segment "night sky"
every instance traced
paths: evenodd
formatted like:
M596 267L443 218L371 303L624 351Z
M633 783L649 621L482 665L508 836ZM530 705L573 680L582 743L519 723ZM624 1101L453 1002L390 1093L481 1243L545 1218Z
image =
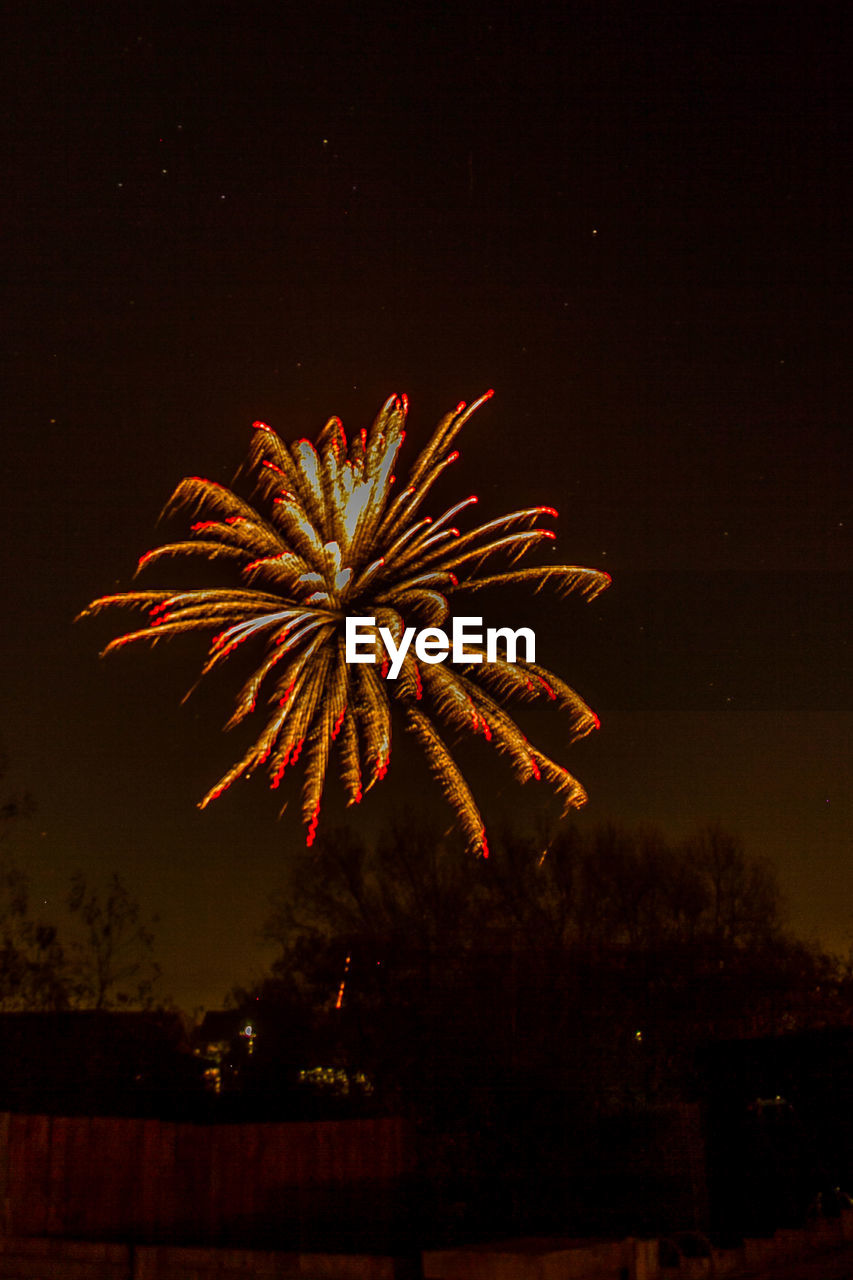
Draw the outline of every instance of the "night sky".
M215 679L181 707L206 647L200 637L97 659L123 619L72 620L93 596L130 587L138 555L166 538L156 516L183 475L232 481L258 417L289 438L314 434L332 413L360 428L393 391L410 395L408 459L448 408L496 388L459 440L462 456L430 508L435 513L475 489L482 519L539 502L559 507L557 559L607 569L615 583L592 603L518 594L473 597L490 623L535 626L539 658L573 684L602 717L601 733L566 752L558 720L533 718L538 738L582 779L591 797L580 823L656 821L675 837L717 819L777 866L795 927L845 951L853 935L850 628L851 547L850 172L851 45L849 5L617 3L301 6L243 3L13 4L3 37L5 175L0 200L9 267L5 302L2 725L8 788L29 788L39 808L13 839L47 913L56 910L76 866L100 880L117 871L160 921L157 940L167 991L184 1007L219 1004L229 987L261 973L265 954L255 936L286 860L308 856L296 813L279 811L260 779L238 786L203 813L195 803L238 755L240 743L221 734L237 681ZM388 777L355 817L367 835L416 797L444 822L448 812L414 751L398 740ZM462 751L485 812L525 826L545 813L535 791Z

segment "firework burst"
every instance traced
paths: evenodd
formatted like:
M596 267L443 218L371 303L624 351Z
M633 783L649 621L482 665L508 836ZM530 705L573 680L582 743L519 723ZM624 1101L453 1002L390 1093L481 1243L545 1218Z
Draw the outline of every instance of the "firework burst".
M571 739L584 736L599 723L582 699L554 674L531 662L485 661L486 653L468 645L480 662L454 666L422 663L409 648L396 680L386 679L387 667L345 661L345 619L350 616L374 617L376 654L385 652L378 628L387 628L398 647L407 624L437 628L449 616L449 596L504 584L553 585L561 592L577 591L590 600L610 583L608 574L571 565L516 567L519 559L555 534L539 522L558 513L546 506L515 511L461 533L452 522L478 499L469 496L434 519L420 512L433 484L458 456L452 445L460 429L492 393L467 406L463 403L442 419L401 488L393 473L405 433L407 398L389 398L370 429L348 438L339 419L331 418L314 443L304 439L288 445L265 423L256 422L248 460L257 506L249 505L226 487L195 476L181 481L163 514L190 513L192 538L155 548L141 558L137 572L174 558L199 557L231 563L237 585L220 589L132 591L93 600L81 617L114 607L145 610L148 624L112 640L104 654L134 642L156 642L189 631L213 631L203 675L221 664L245 643L259 647L258 662L239 694L228 729L248 717L264 697L264 724L250 748L199 802L202 808L260 765L266 766L272 788L278 788L286 768L303 760L302 816L310 845L315 837L325 779L333 750L339 754L341 779L350 805L386 774L391 750L392 703L398 703L405 726L419 742L472 850L487 855L484 826L470 789L437 728L480 734L508 759L519 781L544 780L559 794L567 811L587 798L578 780L532 745L504 706L511 701L549 700L567 715Z

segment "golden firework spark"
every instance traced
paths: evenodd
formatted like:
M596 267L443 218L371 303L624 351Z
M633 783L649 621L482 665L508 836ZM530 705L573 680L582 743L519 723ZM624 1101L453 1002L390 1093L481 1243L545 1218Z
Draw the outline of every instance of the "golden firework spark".
M263 728L248 750L199 803L202 808L259 765L267 766L271 787L278 788L286 767L304 756L302 815L312 844L332 749L339 751L341 777L350 805L386 773L391 754L391 700L399 703L406 728L415 736L456 815L469 847L487 857L485 828L469 787L436 726L482 734L509 762L518 780L545 779L562 798L565 811L584 802L584 789L565 769L531 745L503 704L548 699L568 715L571 739L582 737L599 723L582 699L556 676L532 662L484 661L486 652L467 646L481 661L455 666L421 662L409 647L395 680L386 679L388 665L348 664L345 657L345 619L354 616L375 618L377 654L388 653L378 633L384 626L398 647L407 624L438 628L449 614L449 596L502 584L552 585L591 599L610 583L606 573L570 565L513 567L519 558L555 534L537 522L558 513L548 506L517 510L460 534L452 521L478 499L469 496L434 519L419 513L433 484L458 456L452 442L473 413L492 395L491 390L471 405L460 404L442 420L414 464L405 487L395 485L394 468L405 434L407 397L390 397L370 428L348 438L339 419L331 418L316 440L285 444L267 424L256 421L248 462L260 511L223 486L196 476L182 480L163 512L189 511L196 518L190 539L158 547L141 558L137 571L178 556L231 561L240 585L219 589L134 591L100 597L80 617L116 606L147 610L148 625L112 640L104 654L136 641L153 642L199 628L215 631L202 675L225 661L240 646L255 639L261 650L258 664L240 692L228 728L251 715L263 690L267 708ZM497 558L506 561L498 573L482 571Z

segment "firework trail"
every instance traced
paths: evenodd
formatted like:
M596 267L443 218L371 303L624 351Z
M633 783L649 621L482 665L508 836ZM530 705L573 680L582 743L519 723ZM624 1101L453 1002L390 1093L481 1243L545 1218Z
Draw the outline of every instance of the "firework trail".
M238 779L264 764L276 789L287 767L303 761L302 817L312 844L332 750L339 754L341 777L350 805L386 774L391 750L392 703L398 702L405 726L419 742L472 850L488 855L484 826L470 790L437 727L481 734L507 759L519 781L544 780L563 798L564 812L587 798L575 778L530 743L505 708L507 701L549 700L567 715L572 740L597 727L598 719L574 691L553 674L532 662L485 661L485 651L468 646L482 661L456 666L422 663L409 647L396 680L385 679L389 665L345 662L345 617L374 617L376 655L387 654L378 628L387 627L398 647L406 626L439 627L449 615L449 596L504 584L546 585L591 599L610 583L608 574L567 564L514 568L520 558L555 534L538 522L558 513L548 506L515 511L461 533L452 522L478 499L469 496L434 519L420 512L433 484L458 456L452 442L472 414L493 394L489 392L469 406L461 404L441 420L401 489L392 473L405 436L406 398L390 397L370 428L348 438L339 419L331 418L314 443L304 439L288 445L267 425L256 421L248 460L257 508L225 487L195 476L181 481L163 513L190 512L192 538L155 548L141 558L137 572L174 558L196 557L231 562L237 585L221 589L132 591L93 600L81 617L116 607L147 611L147 624L110 642L104 654L133 642L152 642L199 629L214 631L202 675L222 664L243 644L256 645L258 663L241 690L228 728L250 716L263 693L264 723L254 743L199 803L202 809Z

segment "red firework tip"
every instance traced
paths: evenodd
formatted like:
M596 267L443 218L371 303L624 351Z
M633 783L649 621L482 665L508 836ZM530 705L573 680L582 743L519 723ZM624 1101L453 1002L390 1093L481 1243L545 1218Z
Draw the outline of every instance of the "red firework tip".
M492 398L496 394L493 388L486 391L480 399L484 401Z
M404 414L408 412L409 399L406 393L402 393L401 398L403 409Z
M213 520L207 520L194 523L191 527L191 532L199 532L216 526L220 522Z
M347 711L347 705L345 704L335 721L332 731L332 739L335 739L340 731Z
M263 564L271 564L283 560L287 556L288 552L284 552L271 556L267 556L261 557L251 562L243 568L242 572L246 573Z
M530 760L534 778L538 781L541 779L541 772L534 758L531 755Z
M457 460L459 456L458 450L454 450L448 457L447 462L451 463Z
M292 682L290 686L286 689L279 702L280 707L284 707L288 701L293 690L295 682Z
M593 712L592 715L594 726L596 730L600 729L601 725L601 721L597 714Z
M460 401L457 405L455 410L455 414L460 414L466 407L466 401Z
M156 553L156 549L152 549L141 556L138 562L137 569L141 569Z
M481 829L480 842L481 854L484 859L488 859L489 855L489 848L486 836L485 827Z
M538 679L541 685L545 690L551 700L556 700L556 694L552 687L547 680L538 675Z
M295 764L299 757L304 741L304 737L299 739L294 748L293 753L290 759L290 764Z
M238 524L245 523L245 518L238 516L231 516L226 518L226 523L230 525L234 526Z
M455 527L450 527L449 531L451 535L458 538L460 535L459 529Z
M153 618L151 625L154 626L159 626L169 620L172 616L169 612L164 612L161 616Z
M455 574L451 573L450 572L449 577L452 587L458 587L458 579Z
M481 722L484 736L489 743L492 739L492 733L486 721L483 719Z
M415 663L416 687L416 699L421 701L423 693L423 688L421 675L419 666Z
M389 669L389 663L386 658L381 665L380 674L382 679L386 679Z
M281 468L277 465L271 461L264 459L262 465L266 468L270 469L280 475L284 474Z
M264 422L260 420L255 420L252 424L253 429L257 430L272 431L272 429L269 425Z
M250 633L247 632L243 635L231 640L222 651L224 656L226 656L247 639ZM211 644L211 652L220 649L228 633L227 629L215 637Z
M360 432L360 436L361 440L362 448L366 448L367 438L367 432L366 428L362 428Z
M318 801L314 810L309 826L306 843L309 848L312 845L315 837L320 811L320 801Z
M539 506L537 509L540 514L549 515L557 517L559 513L555 508L548 506Z
M543 536L550 539L554 540L556 538L556 534L551 530L536 530L537 536Z

